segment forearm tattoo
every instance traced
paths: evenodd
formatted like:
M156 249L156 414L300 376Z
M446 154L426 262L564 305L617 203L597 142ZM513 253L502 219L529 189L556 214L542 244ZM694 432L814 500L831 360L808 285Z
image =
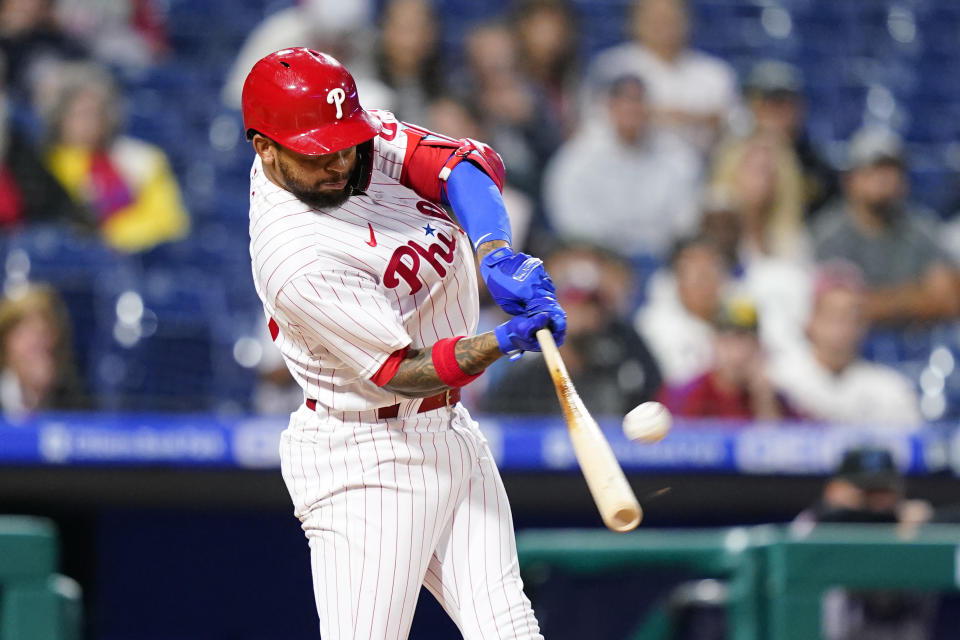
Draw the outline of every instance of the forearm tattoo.
M485 242L480 245L479 246L476 251L476 259L478 263L483 260L484 257L491 252L501 247L508 247L510 246L508 242L504 240L492 240L494 241Z
M439 378L432 361L432 347L431 348L410 349L393 377L383 388L399 395L411 397L427 397L449 389ZM467 375L476 375L503 355L492 331L476 336L464 338L458 341L455 347L455 356L460 367Z

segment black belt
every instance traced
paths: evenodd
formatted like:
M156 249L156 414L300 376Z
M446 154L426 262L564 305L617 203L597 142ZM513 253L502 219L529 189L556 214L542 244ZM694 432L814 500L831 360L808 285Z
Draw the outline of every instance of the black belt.
M444 392L423 399L418 409L417 413L422 413L443 407L455 405L460 399L460 389L451 389ZM377 415L378 419L391 419L396 418L399 414L400 404L393 404L395 405L377 408ZM305 403L308 409L316 411L317 401L313 399L306 399Z

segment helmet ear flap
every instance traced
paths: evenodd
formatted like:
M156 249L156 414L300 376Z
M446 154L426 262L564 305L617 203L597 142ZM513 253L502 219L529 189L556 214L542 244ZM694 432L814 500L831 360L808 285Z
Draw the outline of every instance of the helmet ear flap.
M353 195L364 193L368 189L372 178L373 160L373 141L372 139L357 145L356 158L356 168L351 179L350 186Z

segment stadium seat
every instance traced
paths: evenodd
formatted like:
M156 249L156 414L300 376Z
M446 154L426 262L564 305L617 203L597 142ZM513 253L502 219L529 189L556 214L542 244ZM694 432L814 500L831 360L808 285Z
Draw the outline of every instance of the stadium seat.
M226 305L222 287L218 281L200 269L186 267L151 270L131 288L125 288L108 281L97 288L98 323L97 350L91 373L98 395L108 409L145 410L207 410L213 408L215 379L220 374L214 363L226 361L216 351L231 348L230 337L219 333L229 322L218 317L225 313Z

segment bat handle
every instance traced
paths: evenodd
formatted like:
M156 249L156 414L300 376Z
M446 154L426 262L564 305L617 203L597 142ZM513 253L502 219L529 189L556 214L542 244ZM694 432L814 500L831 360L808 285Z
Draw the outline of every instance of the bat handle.
M536 337L539 343L544 358L549 369L562 371L563 375L567 375L565 366L559 354L559 350L549 329L539 329L536 333Z

